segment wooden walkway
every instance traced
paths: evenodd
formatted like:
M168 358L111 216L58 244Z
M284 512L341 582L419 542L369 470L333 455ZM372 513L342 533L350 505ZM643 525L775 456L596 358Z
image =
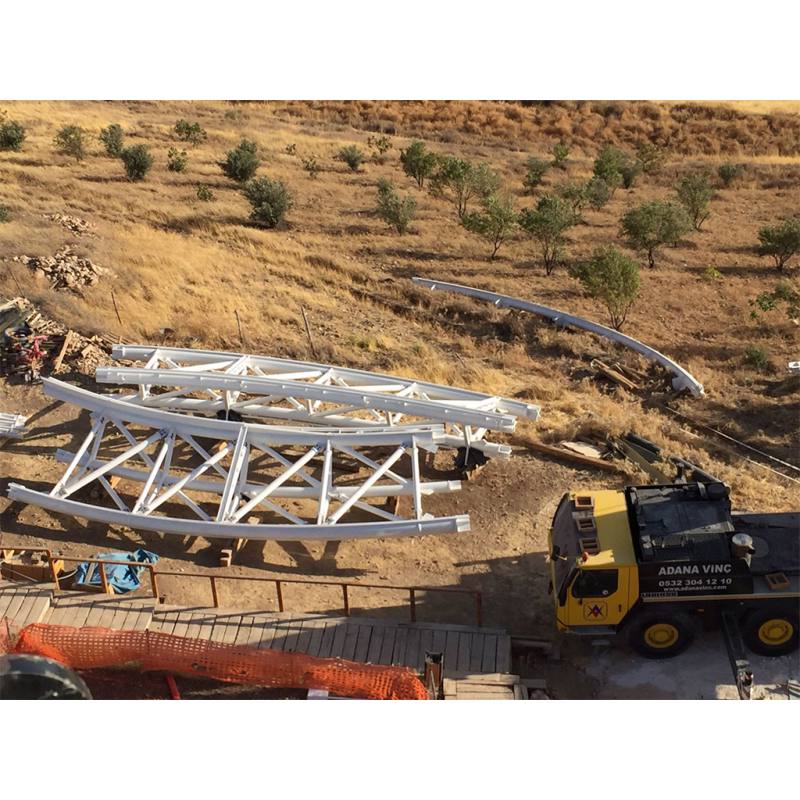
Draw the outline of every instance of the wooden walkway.
M271 613L243 609L193 608L157 604L154 599L131 596L110 597L95 593L63 593L53 596L52 587L45 584L27 585L0 581L0 617L6 616L15 629L36 621L77 627L92 626L131 630L153 630L180 636L207 639L224 643L301 653L326 658L336 657L366 663L407 666L421 674L426 651L444 653L444 675L470 673L509 673L511 668L511 642L506 631L481 627L422 623L404 623L364 617L341 617L316 614Z

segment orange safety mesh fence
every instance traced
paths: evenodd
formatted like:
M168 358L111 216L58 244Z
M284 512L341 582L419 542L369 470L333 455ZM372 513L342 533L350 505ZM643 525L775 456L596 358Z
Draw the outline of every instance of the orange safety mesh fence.
M91 627L80 628L36 623L22 628L12 652L46 656L77 670L126 666L144 671L159 670L179 674L212 678L220 681L283 688L326 689L333 694L362 699L428 699L424 684L407 668L366 664L338 659L313 657L303 654L233 645L201 639L185 638L153 631L136 631Z

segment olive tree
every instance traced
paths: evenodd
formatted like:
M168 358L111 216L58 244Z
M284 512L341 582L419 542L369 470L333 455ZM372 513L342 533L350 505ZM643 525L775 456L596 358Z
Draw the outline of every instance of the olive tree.
M54 142L58 152L72 157L77 161L82 161L86 154L85 150L86 144L86 132L79 126L69 125L61 128L56 135Z
M762 227L758 233L759 243L758 252L759 256L772 256L778 269L783 270L790 258L800 251L800 217L786 219L782 223L771 226Z
M400 149L400 160L404 173L415 180L421 190L424 186L424 181L432 176L437 166L438 155L427 150L425 145L422 141L414 140L407 149Z
M415 198L410 195L403 197L397 193L392 183L386 179L381 179L378 184L377 212L379 217L401 235L406 232L411 221L416 214L417 202Z
M635 261L615 247L609 246L596 249L590 260L576 265L569 272L579 280L588 295L603 302L609 314L612 325L617 331L621 329L639 293L640 283L639 267Z
M655 253L660 246L668 244L675 245L691 228L691 222L682 206L670 202L654 201L643 204L628 211L621 219L621 233L632 247L647 254L649 268L655 267Z
M456 207L459 219L463 219L467 212L470 200L474 198L485 198L497 191L500 186L500 176L484 164L473 164L468 161L451 156L447 156L438 160L437 168L430 181L430 190L433 195L447 199Z
M99 138L105 149L108 155L116 158L120 157L123 149L124 136L122 127L118 124L111 124L99 132Z
M661 170L665 160L666 155L663 149L654 143L648 142L642 142L637 149L637 161L641 168L641 172L648 175L656 173Z
M567 168L566 163L570 150L569 146L562 140L554 145L551 151L553 156L552 166L564 170Z
M707 173L694 173L684 177L680 182L677 188L677 197L686 210L696 230L700 230L703 223L710 216L709 205L715 195L715 191L710 182Z
M593 172L594 176L605 181L610 188L612 192L622 183L622 172L629 160L627 155L620 149L612 145L606 145L602 149L595 160L593 168Z
M518 218L512 198L506 195L492 194L482 199L481 203L482 211L465 214L461 221L463 227L487 241L491 248L490 259L494 259L500 246L512 236L517 226Z
M527 159L526 168L526 174L523 183L526 193L533 194L536 188L541 185L544 176L550 168L551 164L537 157L531 157Z
M19 151L26 137L26 131L24 126L20 123L16 121L7 119L7 112L0 112L0 150Z
M550 275L563 258L566 241L566 231L577 223L580 219L569 203L561 198L545 194L539 199L536 209L526 209L521 212L518 223L522 229L538 242L542 255L542 259L546 274Z

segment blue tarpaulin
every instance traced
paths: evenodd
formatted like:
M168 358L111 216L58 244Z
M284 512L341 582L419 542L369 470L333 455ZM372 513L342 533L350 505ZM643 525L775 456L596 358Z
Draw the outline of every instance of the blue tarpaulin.
M106 565L105 570L107 578L109 584L117 594L126 593L136 589L140 586L139 576L144 568L131 566L117 565ZM155 564L159 558L155 553L140 548L130 553L120 552L101 554L96 557L100 559L116 561L145 562ZM77 568L75 576L75 583L85 583L85 578L94 564L83 562ZM101 582L99 569L94 569L87 585L100 586Z

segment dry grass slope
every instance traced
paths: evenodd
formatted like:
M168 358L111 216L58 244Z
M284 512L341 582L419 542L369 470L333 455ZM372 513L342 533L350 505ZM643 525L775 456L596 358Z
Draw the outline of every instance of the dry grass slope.
M731 188L721 190L703 230L662 254L658 269L644 272L642 294L625 330L676 358L704 382L709 396L701 401L680 400L678 407L783 458L797 460L798 391L784 379L786 362L797 358L797 328L774 313L758 324L749 317L748 299L775 286L779 274L753 252L758 227L800 210L800 118L795 112L764 113L717 105L593 102L580 103L211 103L0 103L29 130L21 153L0 153L0 202L10 207L12 222L0 226L0 257L51 254L66 242L115 274L79 296L55 292L6 260L0 274L0 294L24 293L74 328L117 331L127 339L240 349L235 312L239 310L248 350L309 359L300 308L306 307L321 359L525 397L544 406L535 434L549 440L634 430L730 480L738 507L787 509L796 504L787 483L690 433L673 418L628 396L608 393L587 375L589 357L610 355L610 347L588 335L558 332L532 321L509 324L508 314L463 299L420 293L407 280L415 274L463 282L535 300L599 320L604 314L562 270L545 277L532 244L518 236L489 264L485 245L460 227L449 205L420 191L399 171L397 152L415 136L425 137L433 150L484 160L501 171L519 206L532 204L521 192L526 157L545 154L563 136L574 143L567 173L547 174L545 190L557 180L586 178L599 145L607 141L630 148L646 139L667 145L671 157L663 173L619 192L602 211L590 211L571 237L570 256L580 259L599 244L618 243L618 220L625 209L644 200L671 198L677 175L730 158L748 164L744 178ZM258 173L286 181L296 198L285 229L268 232L249 224L247 201L219 169L218 160L243 136L257 141L263 159ZM78 124L94 133L112 122L124 127L127 144L144 143L152 149L156 165L143 183L127 182L120 162L106 156L96 139L84 163L53 154L53 136L63 124ZM376 182L386 176L418 198L419 213L406 237L393 234L374 214ZM368 163L355 174L333 157L342 145L355 143L366 150L369 131L391 132L394 146L385 164ZM209 134L197 148L178 144L171 129L181 116L199 122ZM95 235L77 238L44 217L57 211L77 215L95 224ZM773 372L759 372L743 364L744 350L751 344L766 348ZM190 163L184 174L166 171L167 150L174 145L187 148ZM315 154L324 170L315 180L305 173L300 158ZM198 201L195 188L202 182L216 194L213 202ZM117 323L109 291L114 289L123 324ZM721 272L721 281L703 279L709 266ZM522 444L534 429L523 425L516 440Z

